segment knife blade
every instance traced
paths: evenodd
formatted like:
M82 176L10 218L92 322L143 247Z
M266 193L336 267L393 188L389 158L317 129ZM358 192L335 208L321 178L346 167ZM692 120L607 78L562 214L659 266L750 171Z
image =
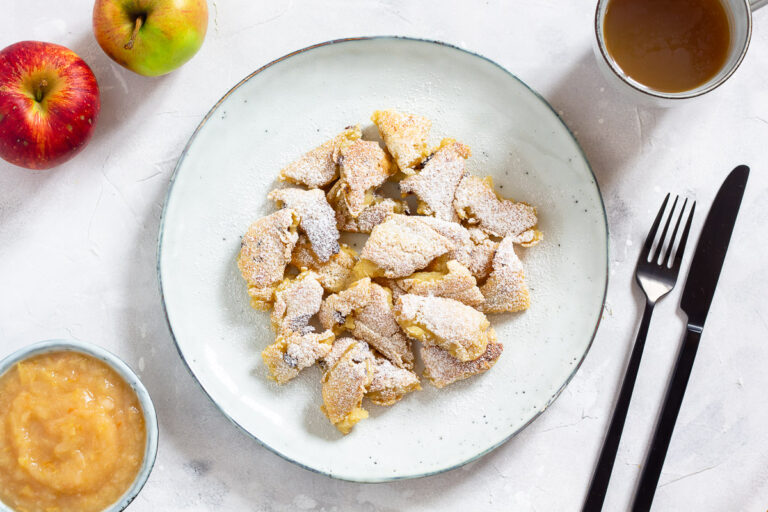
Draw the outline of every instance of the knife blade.
M717 194L705 221L689 271L680 306L688 316L686 333L664 401L651 444L642 472L631 510L635 512L646 512L650 511L660 475L700 342L705 321L711 305L745 189L750 169L743 165L735 168L726 179Z
M718 281L749 175L749 167L741 164L731 172L716 195L705 222L694 254L681 300L680 307L688 315L688 324L702 329L712 302L716 286Z

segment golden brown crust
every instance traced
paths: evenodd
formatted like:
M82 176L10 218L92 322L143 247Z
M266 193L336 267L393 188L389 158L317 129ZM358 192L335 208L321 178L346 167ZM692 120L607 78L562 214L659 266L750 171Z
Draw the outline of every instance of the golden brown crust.
M485 301L478 287L475 279L467 268L455 260L449 260L446 264L445 272L417 272L408 277L396 280L398 287L406 293L424 296L433 296L453 299L473 307L477 307Z
M487 313L515 312L527 309L530 305L530 295L526 282L522 263L514 252L514 237L507 237L501 242L493 260L493 269L488 278L481 288L481 292L486 299L479 309Z
M336 194L341 196L350 215L354 218L358 217L365 208L373 202L375 189L385 182L396 170L389 155L382 150L378 143L371 141L358 140L348 145L342 147L340 155L340 177Z
M490 239L486 233L478 228L468 228L473 244L470 253L470 263L468 267L471 273L479 280L485 279L491 271L493 258L500 243Z
M368 416L366 411L361 407L363 398L373 377L373 356L366 343L346 337L335 341L342 350L332 350L332 352L341 352L338 356L326 361L326 370L322 379L323 411L329 419L345 436L357 422Z
M381 276L391 278L405 277L416 271L424 268L435 258L449 251L452 247L452 243L445 237L424 223L420 221L420 217L412 217L396 214L391 216L383 223L375 227L372 232L361 252L361 260L366 260L374 264L380 273L374 270L374 277Z
M283 279L285 269L290 260L292 251L299 237L296 231L300 216L293 210L287 208L260 219L251 224L241 241L241 249L238 259L238 267L247 284L252 306L257 309L267 309L272 302L274 290Z
M339 232L336 226L335 213L327 201L324 192L318 189L306 190L298 188L290 187L271 191L267 197L276 202L278 206L290 208L297 212L300 218L299 227L307 236L318 259L323 262L328 261L330 257L339 251Z
M338 177L338 160L342 146L360 138L362 134L359 126L347 127L342 133L310 151L281 170L279 176L281 180L296 184L304 185L310 188L317 188L326 186Z
M302 369L310 366L329 352L335 336L331 329L317 334L314 328L309 325L310 319L319 311L322 301L323 289L318 280L318 275L311 271L304 271L293 279L287 279L277 287L275 294L274 307L271 317L272 326L278 334L275 342L267 347L262 353L262 357L270 372L271 378L282 384L297 376Z
M328 296L323 302L319 314L320 323L326 329L331 329L338 334L345 330L349 331L355 338L365 341L399 367L413 368L413 355L409 341L401 330L395 318L390 290L375 283L368 278L363 278L342 292Z
M277 337L275 342L267 347L262 353L262 358L269 371L271 378L280 384L284 384L297 376L301 370L310 366L325 356L330 350L335 337L331 331L325 331L321 333L312 332L303 334L290 331L286 331Z
M524 310L531 303L522 267L513 245L532 246L540 241L535 208L497 196L491 181L467 174L466 161L471 155L469 147L447 138L430 154L428 144L431 121L419 116L389 110L374 112L372 117L387 147L362 139L359 126L349 128L282 169L279 179L310 188L284 187L267 194L282 210L253 223L243 238L238 266L248 286L252 307L272 310L271 321L277 335L275 341L264 349L261 355L272 379L282 384L298 376L301 370L318 362L322 370L322 411L344 435L369 414L361 405L366 396L374 405L389 406L421 387L414 369L413 339L420 341L425 376L438 388L489 370L504 350L484 313ZM381 186L388 181L398 183L403 196L416 195L419 215L411 215L406 201L387 198ZM340 242L340 231L370 234L360 254ZM285 278L288 263L300 271L293 277ZM324 331L318 333L312 320L316 313Z
M375 226L384 222L389 215L398 213L408 213L408 208L406 202L383 197L377 194L373 194L372 202L362 210L356 218L352 216L347 208L345 203L337 192L336 185L328 194L328 198L336 213L336 220L339 231L361 233L370 233Z
M392 110L374 111L371 119L377 126L380 134L386 145L388 150L392 155L401 171L406 174L414 174L413 168L421 162L428 154L428 139L432 121L424 117Z
M454 207L458 216L469 224L476 225L490 235L498 237L515 236L535 227L537 223L536 210L532 206L501 198L495 193L491 177L481 178L469 174L464 176L456 190L454 201Z
M284 280L277 288L274 294L274 302L271 317L272 328L277 332L290 331L301 333L307 329L310 320L319 310L322 303L323 289L315 272L305 270L294 278Z
M420 354L425 368L423 374L435 387L442 388L452 383L487 371L496 363L503 350L503 344L495 342L489 342L485 352L478 358L474 360L463 362L456 359L447 351L435 346L422 346Z
M311 269L317 274L318 280L324 289L332 293L338 292L344 289L346 284L350 277L354 266L357 261L357 252L346 244L340 244L340 250L325 262L320 261L313 251L307 237L300 236L291 256L291 264L300 269Z
M453 207L454 196L459 183L465 174L465 162L471 155L470 148L451 139L444 139L439 147L429 158L418 173L403 179L400 183L400 188L403 194L413 193L419 198L418 214L429 215L447 221L458 222L458 216Z
M373 377L365 396L377 405L386 406L392 405L404 397L407 393L421 389L420 382L418 376L410 370L398 367L394 365L387 359L382 357L376 356L374 360Z
M474 360L485 352L487 344L496 339L494 331L485 315L471 307L452 299L430 296L424 297L406 293L398 298L394 309L396 320L407 335L427 345L435 345L447 350L456 358L462 361Z

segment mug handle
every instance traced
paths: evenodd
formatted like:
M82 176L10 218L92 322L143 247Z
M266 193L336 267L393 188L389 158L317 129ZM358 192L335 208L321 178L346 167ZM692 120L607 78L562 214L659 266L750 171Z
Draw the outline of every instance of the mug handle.
M768 5L768 0L750 0L750 7L753 12L760 8L765 6Z

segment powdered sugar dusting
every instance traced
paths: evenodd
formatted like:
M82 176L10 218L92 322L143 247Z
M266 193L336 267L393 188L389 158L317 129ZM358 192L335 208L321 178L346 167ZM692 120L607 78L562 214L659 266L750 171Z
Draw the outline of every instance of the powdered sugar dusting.
M403 113L391 110L375 111L371 118L378 127L380 133L389 151L395 159L400 170L407 174L413 174L412 168L419 163L427 154L427 143L432 122L428 119L417 115Z
M339 293L328 296L320 307L319 319L324 328L333 329L337 332L348 328L354 336L369 343L397 366L411 368L413 364L413 355L408 341L395 319L390 290L371 282L370 278L365 278L356 282L349 288Z
M406 393L420 389L420 384L418 376L411 371L394 365L387 359L375 356L372 381L368 387L366 397L377 405L388 406L393 404L400 400Z
M323 294L323 288L318 280L318 275L311 271L304 271L294 279L285 281L275 292L275 299L271 318L273 326L278 332L292 331L301 334L314 331L313 327L309 326L310 319L320 310Z
M428 345L437 345L449 351L459 360L466 361L477 358L485 351L488 341L495 339L495 334L484 314L471 307L452 299L429 296L419 296L411 294L406 294L399 297L395 306L395 315L399 324L410 335L408 327L413 324L429 334L419 341Z
M459 223L447 221L436 217L420 216L416 216L419 220L450 240L453 246L448 253L449 257L459 262L465 266L470 267L473 262L472 255L475 245L472 240L469 231Z
M377 142L371 141L358 140L353 143L342 147L340 159L340 175L339 188L351 216L357 218L368 204L368 196L377 187L386 181L388 177L394 173L395 169L390 158L381 148Z
M503 344L495 342L489 342L483 355L475 360L463 362L456 359L447 351L439 347L433 346L422 346L420 352L421 357L425 367L424 376L430 380L435 387L442 388L452 383L487 371L496 363L503 350Z
M528 308L530 304L530 296L526 282L522 263L514 251L514 237L506 237L500 243L493 260L493 269L486 282L480 289L486 301L479 307L483 312L491 313L520 311Z
M433 215L437 218L448 221L458 221L458 217L453 207L454 194L465 172L465 161L471 154L470 149L464 145L449 139L442 143L439 149L432 155L418 174L409 177L400 182L400 187L403 193L414 193L420 200L418 213L428 215Z
M472 175L466 175L460 182L455 194L454 207L459 217L477 225L482 229L493 236L504 237L508 235L517 235L537 225L536 209L526 204L498 198L488 180Z
M324 289L332 293L341 291L345 285L357 260L357 255L355 251L345 244L340 244L340 250L325 262L320 261L312 249L308 239L303 234L298 241L291 257L291 264L300 269L309 269L317 272L318 280Z
M270 301L272 296L272 290L282 279L298 237L294 227L298 221L298 215L293 209L285 209L262 218L252 223L248 230L242 238L241 249L238 259L238 266L249 287L249 294L257 301L256 306Z
M476 284L476 280L465 266L454 260L450 260L446 263L447 273L437 278L432 277L428 278L417 273L407 278L397 280L398 287L408 293L425 296L434 296L454 299L467 305L475 307L483 303L484 298Z
M373 202L359 213L357 218L353 217L348 210L344 201L338 201L333 205L336 210L336 214L337 226L340 231L366 233L370 233L373 228L385 221L388 216L395 213L403 213L408 211L407 205L404 201L400 201L375 195L374 196Z
M313 250L320 261L324 262L339 251L339 232L336 226L335 213L327 201L324 192L319 189L306 190L297 188L286 188L274 190L268 194L268 198L296 211L300 217L299 227L305 232L311 243Z
M389 217L384 223L380 224L373 229L361 253L361 258L371 261L383 270L384 276L390 278L405 277L420 269L424 268L435 258L449 251L453 244L445 237L424 223L419 218L396 214Z
M280 171L280 179L297 184L301 184L311 188L322 187L332 182L338 175L338 163L340 147L345 142L361 138L360 126L356 126L348 129L335 137L310 151Z

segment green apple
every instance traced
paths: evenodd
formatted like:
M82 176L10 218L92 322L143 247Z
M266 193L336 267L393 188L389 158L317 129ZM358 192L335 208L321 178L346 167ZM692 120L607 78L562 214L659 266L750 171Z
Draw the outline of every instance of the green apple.
M93 12L93 26L96 39L103 50L114 60L125 67L141 75L154 76L165 74L178 68L190 59L200 48L205 37L208 21L208 12L206 0L96 0Z

